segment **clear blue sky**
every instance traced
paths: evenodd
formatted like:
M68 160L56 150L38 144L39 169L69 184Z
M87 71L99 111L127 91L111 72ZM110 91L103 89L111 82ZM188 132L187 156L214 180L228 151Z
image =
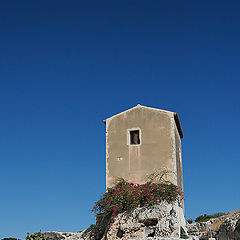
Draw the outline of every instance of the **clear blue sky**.
M0 176L0 238L7 237L23 238L29 232L54 230L71 231L80 231L95 222L91 208L105 190L105 126L101 120L138 104L175 111L179 113L184 133L183 144L184 188L186 197L185 206L186 218L195 218L201 214L235 210L240 207L239 175L240 165L239 149L240 117L239 95L240 83L240 1L174 1L142 1L138 0L120 1L51 1L17 1L8 0L0 3Z

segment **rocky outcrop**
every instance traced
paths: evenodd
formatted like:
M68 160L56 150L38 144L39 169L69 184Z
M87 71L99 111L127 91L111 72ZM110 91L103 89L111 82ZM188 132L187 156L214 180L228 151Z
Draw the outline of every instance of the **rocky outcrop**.
M64 240L60 237L62 237L66 240L125 240L129 239L140 240L179 240L181 228L186 232L187 231L183 211L178 202L177 201L172 203L163 202L151 208L137 208L130 213L124 213L120 214L115 217L113 222L109 225L109 219L101 218L97 220L96 226L85 230L79 233L69 233L57 232L45 233L48 240ZM194 236L188 239L198 240L198 238ZM56 239L52 238L55 233Z
M83 232L77 233L79 232L58 232L52 231L54 232L47 232L43 233L47 235L47 234L51 235L51 238L53 240L58 239L60 235L63 238L61 239L70 240L87 240L91 239L92 240L96 240L95 238L88 236L90 235L85 235L85 237L83 237ZM126 240L131 240L129 239L138 240L182 240L181 238L167 237L146 237L142 238L138 237L128 238L123 238L117 237L116 240L121 240L119 239ZM189 237L188 240L200 240L196 237ZM47 240L51 239L50 238L47 237ZM107 238L103 238L104 240Z
M219 240L240 240L240 212L238 211L220 217L211 219L210 220L206 222L187 224L187 231L189 236L196 236L201 240L207 240L212 237L213 237Z
M164 202L152 208L138 208L129 213L123 213L118 215L114 220L114 222L109 225L109 219L100 216L97 220L97 225L89 228L81 232L45 232L44 234L48 240L126 240L130 239L135 240L180 240L180 227L184 228L190 240L207 240L212 237L219 240L240 240L240 212L236 212L217 218L210 219L209 221L200 223L185 224L185 220L183 215L183 211L177 202L170 204Z
M80 232L64 232L52 231L50 232L45 232L43 233L45 236L47 240L78 240L82 239L81 235L83 234Z
M162 202L162 203L152 208L138 208L134 210L131 214L124 213L120 214L116 217L106 233L106 239L110 240L121 239L133 239L170 238L180 238L180 227L186 230L185 222L182 209L177 202L170 204L166 202Z

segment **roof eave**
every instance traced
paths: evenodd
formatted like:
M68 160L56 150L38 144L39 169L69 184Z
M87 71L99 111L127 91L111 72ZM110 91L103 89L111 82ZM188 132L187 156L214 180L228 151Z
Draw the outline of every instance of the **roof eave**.
M179 134L181 139L182 137L183 139L184 134L183 136L183 131L181 125L179 117L176 111L174 114L174 118Z

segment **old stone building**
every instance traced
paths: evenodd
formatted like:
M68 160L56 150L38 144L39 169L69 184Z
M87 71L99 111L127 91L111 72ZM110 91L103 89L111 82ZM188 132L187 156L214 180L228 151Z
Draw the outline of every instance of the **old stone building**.
M106 127L106 187L112 187L115 177L121 177L129 181L136 183L142 183L146 181L146 176L156 170L160 169L164 169L168 171L168 180L181 187L183 186L182 167L181 144L181 138L183 137L183 133L179 119L178 114L174 112L138 105L134 107L104 120Z

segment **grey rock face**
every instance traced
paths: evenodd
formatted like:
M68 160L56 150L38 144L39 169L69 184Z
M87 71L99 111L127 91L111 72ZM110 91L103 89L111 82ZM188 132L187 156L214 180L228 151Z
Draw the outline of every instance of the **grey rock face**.
M175 202L170 204L166 202L163 202L151 208L138 208L134 210L131 214L123 213L118 215L115 219L113 223L108 230L106 234L106 239L110 240L121 239L150 239L159 239L176 238L176 239L180 237L180 227L186 229L185 220L183 214L183 209Z
M44 234L47 239L48 240L62 240L66 238L61 234L57 232L45 232Z
M102 218L97 219L97 226L94 228L90 228L78 233L51 232L43 233L47 235L47 240L115 240L119 239L126 240L130 239L141 240L180 240L180 227L184 228L186 233L186 225L183 213L183 210L177 202L171 203L163 202L151 208L137 208L130 213L124 213L120 214L116 217L111 225L106 225L107 221L106 219ZM189 240L198 240L198 238L189 238Z
M74 240L81 239L81 233L75 232L59 232L53 231L51 232L45 232L43 233L46 237L47 240L66 240L64 239L70 240Z
M97 221L97 227L87 229L81 232L75 233L67 232L48 232L44 233L48 240L131 240L180 240L180 227L183 227L185 231L189 236L188 240L207 240L212 237L214 237L219 240L240 240L240 212L236 212L228 216L223 216L218 218L210 219L209 221L201 223L194 223L186 225L182 209L177 202L170 204L164 202L152 208L137 208L129 214L125 213L120 214L115 218L113 223L108 227L108 219L100 218ZM212 225L218 222L222 224L217 231L212 231Z
M187 231L190 236L196 236L200 238L203 238L210 229L212 223L209 221L205 222L197 223L188 224L187 222Z
M214 237L219 240L224 240L226 239L233 240L237 239L238 240L240 239L240 234L237 230L237 226L239 221L240 221L240 213L238 212L233 213L235 214L231 214L231 217L222 216L218 218L213 218L206 222L198 223L187 224L187 229L188 235L192 237L195 236L199 237L200 240L207 240L211 237ZM213 224L217 223L217 222L221 223L219 229L214 231L212 228Z
M222 232L231 232L235 231L236 225L239 219L240 219L240 215L239 218L230 217L225 220L221 225L219 231Z

